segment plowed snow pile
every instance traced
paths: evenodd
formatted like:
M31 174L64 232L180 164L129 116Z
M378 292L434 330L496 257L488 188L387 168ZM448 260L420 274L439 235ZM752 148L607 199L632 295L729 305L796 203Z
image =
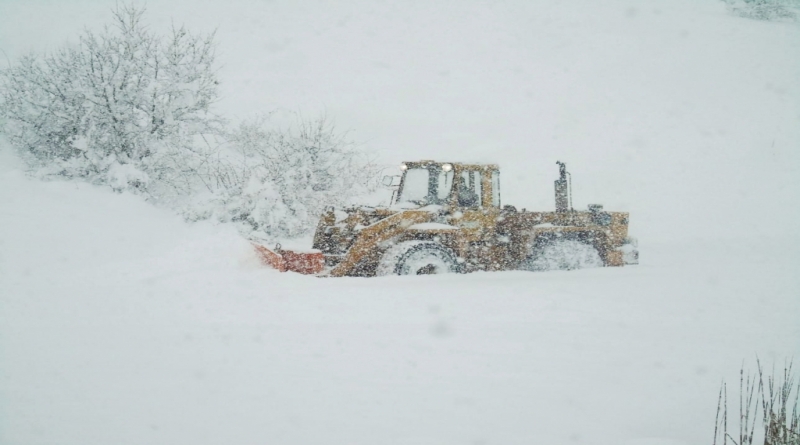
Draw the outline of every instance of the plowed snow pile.
M515 11L473 5L461 15L442 10L362 5L347 20L331 10L237 2L229 10L188 6L189 20L222 21L220 34L230 92L223 105L233 110L262 98L266 106L315 106L313 88L338 93L321 99L333 116L387 144L386 161L422 159L497 161L503 169L504 202L550 210L556 158L572 162L578 204L601 201L610 209L631 212L633 234L640 236L640 266L539 273L515 272L372 279L322 279L262 269L249 247L231 228L189 223L138 198L82 184L29 180L6 152L0 164L0 444L710 444L719 385L723 378L734 386L743 359L778 363L800 352L800 239L797 234L800 151L800 29L796 23L766 23L730 16L721 4L688 1L575 3L553 1ZM272 32L258 17L276 22L291 37L257 40ZM396 58L390 67L381 59L384 49ZM22 2L6 17L21 17Z

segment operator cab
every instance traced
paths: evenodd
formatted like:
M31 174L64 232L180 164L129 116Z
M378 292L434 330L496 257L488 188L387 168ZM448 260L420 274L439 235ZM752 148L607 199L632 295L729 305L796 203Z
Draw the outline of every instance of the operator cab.
M490 164L484 165L449 163L443 163L431 161L407 162L401 165L403 172L399 187L396 203L402 205L407 204L423 206L428 205L447 205L466 208L475 208L500 207L499 174L499 166Z

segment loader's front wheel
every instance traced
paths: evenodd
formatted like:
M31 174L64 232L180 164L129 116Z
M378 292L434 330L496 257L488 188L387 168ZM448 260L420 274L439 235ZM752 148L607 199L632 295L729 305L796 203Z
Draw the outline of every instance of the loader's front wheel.
M386 251L382 257L376 271L376 275L420 275L450 273L455 273L459 271L459 266L455 254L449 249L436 242L428 241L405 241L397 244Z
M536 246L531 254L523 264L523 268L527 270L537 271L556 270L569 270L585 268L604 267L604 262L598 251L593 245L574 239L557 239L555 240L549 240Z

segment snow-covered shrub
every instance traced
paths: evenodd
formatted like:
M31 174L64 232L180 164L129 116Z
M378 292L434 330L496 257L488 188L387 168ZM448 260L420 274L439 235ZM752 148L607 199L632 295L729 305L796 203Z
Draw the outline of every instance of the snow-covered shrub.
M800 9L800 0L725 0L731 12L742 17L766 21L775 20L796 20Z
M96 183L109 185L118 190L127 189L157 197L168 193L189 194L202 184L208 157L213 153L206 136L220 133L220 120L209 111L217 96L217 80L215 75L213 34L193 35L183 28L174 28L169 36L159 36L150 32L142 22L143 9L122 5L113 12L113 25L98 33L84 31L77 45L64 47L51 54L25 56L16 64L0 72L0 115L5 122L2 132L39 174L82 178Z
M306 234L313 230L320 215L327 206L341 207L350 204L354 197L372 192L378 187L378 177L381 169L364 151L360 149L324 117L313 120L298 119L296 124L287 128L275 126L265 116L245 121L229 134L226 149L214 159L214 192L209 199L188 209L187 213L192 219L211 217L224 221L240 222L244 230L271 237L295 237Z
M258 232L269 237L293 237L311 232L325 205L344 206L355 196L376 190L379 169L366 155L325 119L299 120L289 128L272 125L266 117L246 121L230 131L223 119L212 113L211 107L218 96L218 83L214 69L214 34L193 35L183 28L173 28L168 37L151 33L142 22L144 9L122 5L113 12L113 25L96 34L85 30L77 45L64 47L48 55L29 55L0 73L0 130L40 177L57 176L80 179L119 190L129 190L172 206L179 206L186 217L193 220L210 218L235 223L246 233Z

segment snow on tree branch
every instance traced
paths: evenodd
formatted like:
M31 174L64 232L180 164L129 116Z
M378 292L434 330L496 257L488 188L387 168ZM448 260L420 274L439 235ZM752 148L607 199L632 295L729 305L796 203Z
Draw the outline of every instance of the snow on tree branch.
M275 127L265 117L245 121L233 130L211 109L219 97L215 61L215 33L193 34L181 25L162 37L150 32L143 21L145 9L121 4L113 12L111 25L98 32L84 31L77 45L64 47L45 55L30 54L0 73L0 116L5 122L2 131L39 176L57 176L83 180L141 194L147 198L180 207L189 219L213 218L225 222L236 222L244 232L283 237L299 236L312 230L324 207L346 205L353 197L376 190L379 168L327 119L305 120L301 118L290 128Z
M117 189L128 189L153 196L169 193L190 194L203 173L200 168L209 146L197 142L197 135L221 134L223 121L209 109L218 97L218 82L214 69L214 34L193 35L184 28L173 29L171 37L161 37L150 33L141 21L145 10L121 5L113 13L113 25L98 33L84 31L77 46L62 48L52 54L26 56L18 64L0 72L0 111L6 120L4 132L30 163L44 173L84 178L96 183L108 184Z

